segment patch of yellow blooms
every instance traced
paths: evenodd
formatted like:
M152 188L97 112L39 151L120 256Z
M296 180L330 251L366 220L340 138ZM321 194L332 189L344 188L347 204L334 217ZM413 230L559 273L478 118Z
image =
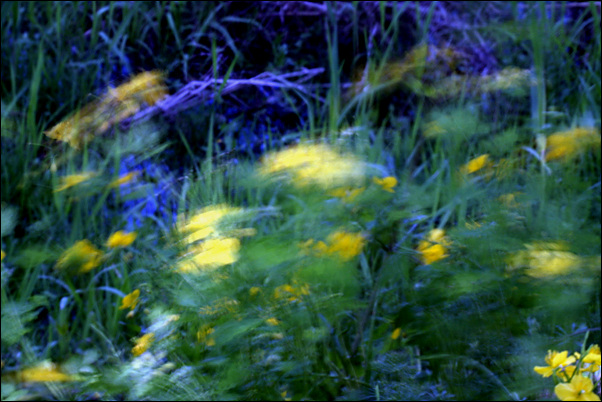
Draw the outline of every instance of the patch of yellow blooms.
M445 231L442 229L432 229L424 240L421 240L416 250L421 254L420 257L422 264L428 265L448 257L449 256L447 247L452 243L445 235Z
M587 353L583 356L577 352L573 355L569 356L567 351L560 352L549 350L545 358L546 366L535 366L534 371L545 378L553 376L556 384L554 391L557 397L562 401L600 401L600 396L595 393L593 379L599 378L601 363L600 347L597 345L593 345L588 348Z
M358 159L350 155L341 155L325 144L299 144L299 145L268 155L263 160L258 172L265 177L289 177L293 184L298 187L305 187L315 185L325 189L333 189L351 183L356 183L364 178L364 168Z
M129 81L116 88L111 88L97 100L86 105L69 117L45 132L48 137L68 143L72 147L78 149L95 137L107 130L113 125L139 112L143 105L152 106L168 95L167 88L164 83L162 73L155 71L141 73L135 76Z

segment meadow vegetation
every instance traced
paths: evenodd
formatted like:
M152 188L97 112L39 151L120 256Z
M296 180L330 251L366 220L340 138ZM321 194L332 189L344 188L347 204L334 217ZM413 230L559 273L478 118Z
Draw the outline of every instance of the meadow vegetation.
M2 400L103 400L126 399L179 400L600 400L601 200L600 136L601 84L600 2L2 2L1 307Z

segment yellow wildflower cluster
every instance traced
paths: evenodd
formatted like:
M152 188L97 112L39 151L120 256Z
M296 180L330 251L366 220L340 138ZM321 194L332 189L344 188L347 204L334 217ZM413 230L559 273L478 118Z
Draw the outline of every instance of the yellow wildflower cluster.
M421 241L416 250L421 254L420 258L423 265L428 265L445 258L449 256L447 247L451 244L450 240L445 235L445 231L442 229L432 229L427 236L427 238Z
M546 144L546 150L545 157L546 161L555 160L560 160L567 161L588 149L595 148L599 148L601 144L601 138L600 131L593 128L576 127L576 128L566 131L554 133L547 137Z
M107 247L112 248L122 248L131 245L137 236L136 232L117 231L111 235L107 241Z
M18 382L32 383L35 382L61 382L76 381L78 377L69 374L63 373L56 364L46 361L35 366L21 370L16 373L16 378Z
M287 284L279 286L274 290L274 298L278 300L285 299L290 302L295 302L310 294L309 288L309 284L298 285L300 284L293 283L293 285Z
M132 354L135 356L139 356L145 352L150 348L150 346L154 340L155 335L151 331L151 333L146 334L141 337L136 339L136 344L132 349Z
M178 230L181 234L187 235L184 239L185 244L191 244L212 236L219 236L219 224L222 219L234 217L243 211L241 208L231 207L224 204L209 206L202 209L188 220L180 217L176 226Z
M188 220L180 218L176 226L179 232L184 235L184 244L192 245L177 266L181 272L197 272L201 270L213 270L219 267L233 263L238 260L238 253L240 249L240 240L232 235L239 236L251 236L255 234L255 230L251 228L230 231L229 236L224 236L225 232L219 230L223 220L235 217L244 211L240 208L236 208L221 204L222 205L210 206L205 208Z
M61 271L68 271L80 274L88 272L101 264L103 253L94 246L89 240L85 239L76 243L70 248L65 251L59 258L54 268Z
M582 263L582 259L578 256L566 250L566 246L561 243L555 242L538 242L525 245L526 249L518 252L509 257L508 261L509 265L509 269L527 268L526 273L530 276L537 278L542 278L546 277L566 274L580 267Z
M315 185L327 189L331 189L351 183L356 183L363 180L364 174L363 165L353 156L339 154L326 145L322 144L300 144L300 145L266 156L263 161L259 171L262 176L269 177L284 175L290 177L294 185L300 187Z
M314 240L310 239L300 245L304 253L307 254L313 253L318 256L327 255L333 255L344 261L348 261L360 254L366 242L364 236L360 233L352 233L344 231L338 231L328 235L327 242L319 241L314 244Z
M61 141L69 143L71 147L78 149L97 135L105 131L111 126L137 113L144 104L151 106L167 95L167 89L163 82L163 77L160 72L152 71L139 74L117 88L111 89L97 100L85 106L71 116L44 133L49 137Z
M238 253L240 249L240 241L236 238L218 238L214 239L208 239L201 243L190 248L188 253L185 255L183 260L178 263L178 269L183 272L196 272L199 270L213 270L222 266L234 263L238 260Z
M600 378L601 358L600 347L593 344L583 356L577 352L573 355L569 356L567 351L560 352L548 350L545 360L547 366L535 366L534 371L544 377L554 376L555 381L557 384L554 390L557 397L563 401L600 401L600 396L594 392L594 385L592 379Z

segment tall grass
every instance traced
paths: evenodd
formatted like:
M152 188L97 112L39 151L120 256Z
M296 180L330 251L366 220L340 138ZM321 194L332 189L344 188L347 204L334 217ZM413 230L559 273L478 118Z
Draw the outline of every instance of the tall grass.
M600 10L598 4L554 3L314 3L64 2L55 4L4 1L2 5L2 251L2 398L105 399L443 399L537 399L551 397L554 384L535 373L532 367L543 365L546 350L583 351L600 341ZM129 127L116 125L77 150L44 134L56 124L142 71L161 70L172 95L193 80L223 80L206 94L204 103L175 115L166 114ZM321 66L328 72L290 90L259 86L224 93L229 80L269 71L275 75ZM109 235L122 230L138 233L132 244L110 247ZM80 184L58 191L69 175L91 173ZM281 149L306 150L306 154L291 156L270 167ZM231 211L212 223L205 211ZM141 292L135 307L125 305L134 290ZM90 242L86 252L72 251L83 239ZM210 240L188 237L210 229ZM113 184L129 172L133 174L126 184Z

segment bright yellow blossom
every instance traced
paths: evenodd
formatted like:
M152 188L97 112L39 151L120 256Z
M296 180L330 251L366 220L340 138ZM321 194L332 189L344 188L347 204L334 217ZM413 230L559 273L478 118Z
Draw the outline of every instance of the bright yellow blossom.
M272 317L268 319L267 318L266 323L267 323L272 326L278 326L280 323L281 322L277 319L273 317Z
M549 366L535 366L533 370L544 377L549 377L553 374L555 370L560 369L562 370L565 367L575 363L576 360L574 356L568 356L568 351L559 352L555 351L549 350L546 356L545 361Z
M60 382L75 381L77 377L61 372L55 363L44 362L36 366L21 370L17 373L16 377L19 382Z
M129 308L130 310L134 310L138 302L140 291L138 288L131 293L123 297L121 306L119 308L120 310Z
M582 265L582 259L573 253L565 250L562 244L554 242L537 242L525 245L526 249L518 252L509 257L508 261L510 270L523 267L527 267L526 274L536 278L542 278L546 277L566 274L578 268Z
M215 239L208 239L193 248L178 265L178 269L183 272L196 272L199 270L213 270L219 267L233 263L238 260L238 252L240 249L240 241L235 238L219 238Z
M556 385L554 390L557 397L563 401L600 401L600 397L594 393L594 386L592 381L590 378L580 375L575 375L572 379L570 383L561 383Z
M3 249L2 251L1 249L1 257L0 261L3 261L4 257L5 259L6 254Z
M167 89L163 83L163 77L161 73L157 71L150 71L141 73L135 76L127 82L109 91L110 96L121 102L125 102L134 99L142 99L147 105L151 106L168 95Z
M136 232L130 232L130 233L123 231L117 231L111 235L107 241L107 247L112 248L122 247L126 247L133 243L137 236Z
M150 348L150 346L154 340L154 333L149 333L144 335L136 340L136 344L132 349L132 354L135 356L139 356L145 352Z
M375 177L373 179L374 182L379 185L386 191L393 193L394 193L393 187L395 187L398 183L396 178L392 176L389 176L382 179Z
M393 340L397 340L401 334L401 328L397 327L399 328L395 328L395 329L391 335L391 339Z
M347 261L360 254L365 243L365 240L361 233L352 233L344 231L337 231L328 236L328 247L326 252L329 254L337 254L342 260Z
M448 257L447 248L451 243L445 235L445 231L442 229L434 229L429 232L426 239L421 241L416 249L421 253L421 260L424 265L428 265Z
M465 174L471 174L490 166L492 164L488 154L485 154L471 160L466 164L461 167L461 172Z
M261 289L258 287L254 287L256 286L249 288L249 292L250 296L254 297L255 296L261 292Z
M559 132L552 134L547 138L546 145L547 145L545 157L545 161L556 160L569 160L575 156L590 148L600 148L601 138L599 130L593 128L577 127L567 131Z
M181 233L189 235L184 240L185 244L190 244L208 237L212 235L217 234L219 221L227 217L232 216L243 211L241 208L231 207L221 203L220 205L210 206L203 208L196 214L189 219L180 218L176 226Z
M59 258L55 267L57 270L68 271L75 271L75 273L85 273L99 266L102 260L103 253L94 246L89 240L86 239L78 242L64 252Z
M60 185L53 192L59 192L65 190L69 188L77 185L90 179L97 174L93 172L86 172L88 173L77 174L65 176L60 178Z
M259 172L263 176L270 177L288 175L295 186L302 187L316 185L326 189L330 189L348 184L355 183L363 180L364 174L363 165L355 157L342 155L323 144L301 144L276 153L268 155L263 159Z

